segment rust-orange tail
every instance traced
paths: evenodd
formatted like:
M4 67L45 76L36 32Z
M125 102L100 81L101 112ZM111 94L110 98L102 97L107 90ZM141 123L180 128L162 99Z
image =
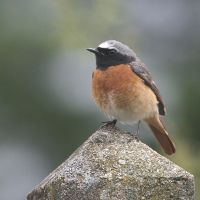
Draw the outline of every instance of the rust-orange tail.
M160 120L159 117L158 117L151 119L145 121L148 123L148 124L150 128L159 142L162 147L166 153L166 154L170 155L174 153L175 153L176 149L175 151L175 146L172 141L168 135L168 134Z

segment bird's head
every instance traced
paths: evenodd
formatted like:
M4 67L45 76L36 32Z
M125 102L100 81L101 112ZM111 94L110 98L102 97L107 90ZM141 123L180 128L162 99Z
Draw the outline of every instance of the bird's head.
M131 49L126 45L122 43L115 40L109 40L102 43L96 48L88 48L87 50L95 54L96 58L96 62L98 70L99 69L105 69L110 66L113 66L121 64L127 64L136 60L136 55L132 49Z

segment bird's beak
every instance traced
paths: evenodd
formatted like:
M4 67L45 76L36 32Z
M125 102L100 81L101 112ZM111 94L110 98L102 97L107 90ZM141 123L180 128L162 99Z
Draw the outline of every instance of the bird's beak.
M87 51L94 53L96 55L104 55L95 48L88 48L85 50L89 50Z
M99 53L97 49L93 48L88 48L85 50L89 50L87 51L94 53L95 54Z

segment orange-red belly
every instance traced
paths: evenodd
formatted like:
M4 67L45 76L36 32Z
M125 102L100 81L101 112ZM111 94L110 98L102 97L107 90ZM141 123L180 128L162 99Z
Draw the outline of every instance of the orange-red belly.
M92 93L96 103L101 109L105 113L112 118L114 118L126 123L132 123L136 121L148 118L158 113L157 102L156 96L150 88L144 84L143 80L136 75L130 68L129 65L121 65L108 67L107 69L103 70L96 70L93 72L92 85Z

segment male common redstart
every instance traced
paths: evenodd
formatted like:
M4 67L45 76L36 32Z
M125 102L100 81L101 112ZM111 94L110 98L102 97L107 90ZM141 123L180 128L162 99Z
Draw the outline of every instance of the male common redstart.
M166 115L166 109L163 101L158 89L149 72L144 65L136 55L132 49L125 45L115 40L109 40L102 43L96 48L88 48L87 50L95 54L96 58L96 69L93 73L92 78L92 92L96 103L100 108L109 118L114 120L111 123L115 124L118 120L127 124L132 124L141 120L143 120L147 123L166 153L170 155L175 153L175 147L163 125L158 115Z

